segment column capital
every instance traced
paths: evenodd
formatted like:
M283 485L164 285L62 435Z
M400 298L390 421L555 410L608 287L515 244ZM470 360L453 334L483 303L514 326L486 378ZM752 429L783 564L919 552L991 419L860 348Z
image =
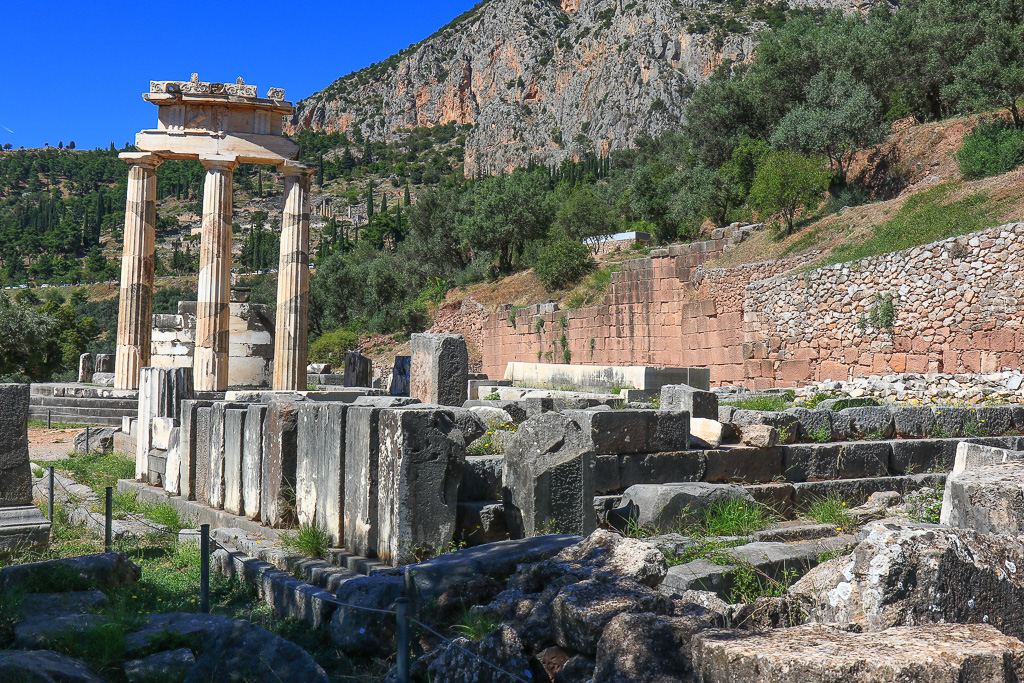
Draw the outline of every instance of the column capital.
M130 165L148 166L156 168L165 160L158 155L148 152L122 152L117 156Z
M299 176L304 175L308 176L315 172L316 168L317 167L293 160L287 160L280 164L279 168L285 176Z
M207 170L218 168L233 170L238 165L238 161L236 156L230 155L204 154L199 154L199 160Z

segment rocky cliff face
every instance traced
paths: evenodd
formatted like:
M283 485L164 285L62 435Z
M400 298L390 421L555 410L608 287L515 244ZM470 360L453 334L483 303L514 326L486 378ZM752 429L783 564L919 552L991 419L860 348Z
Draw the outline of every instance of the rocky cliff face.
M756 0L725 2L690 0L485 0L427 39L384 61L340 79L298 104L291 128L349 132L357 126L368 139L387 140L403 129L455 122L474 125L465 143L466 174L493 173L525 164L531 157L549 163L627 147L642 133L656 135L680 123L694 88L725 60L750 61L757 32L775 6ZM871 0L794 0L792 8L863 9Z

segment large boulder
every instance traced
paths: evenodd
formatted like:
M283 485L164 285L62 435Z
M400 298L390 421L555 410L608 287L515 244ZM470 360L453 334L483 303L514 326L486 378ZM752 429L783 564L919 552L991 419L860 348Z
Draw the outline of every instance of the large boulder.
M462 638L458 638L451 642L429 668L429 680L433 683L465 683L471 681L478 683L497 683L510 680L508 676L497 671L490 665L493 664L523 680L532 680L529 662L524 653L523 645L516 631L505 624L480 640L475 642Z
M394 636L395 622L394 618L382 618L382 614L358 608L365 607L374 610L384 610L393 609L394 601L403 595L404 581L401 573L388 572L352 579L343 583L337 592L337 599L344 604L334 612L328 631L332 641L345 656L368 656L389 648Z
M542 413L524 422L506 447L502 482L504 503L510 534L514 537L530 536L543 533L564 533L587 534L596 528L596 515L593 505L595 486L594 472L595 456L589 439L576 421L559 413Z
M8 650L0 652L0 681L35 683L105 683L102 679L93 674L83 662L51 651L30 651Z
M187 647L174 650L160 652L141 659L130 660L125 663L125 676L129 683L153 683L157 681L161 683L183 683L194 665L196 660L192 651Z
M111 588L141 579L141 568L129 560L125 552L111 552L4 567L0 572L0 593L13 591L46 593L53 592L82 591Z
M110 427L90 427L88 437L88 451L86 445L86 431L83 430L75 435L73 443L74 453L79 454L89 452L96 453L110 453L113 449L114 436L118 429Z
M627 578L612 582L589 579L573 584L562 589L552 603L552 622L555 640L559 646L593 656L597 653L597 644L607 624L617 615L624 613L651 613L665 615L671 611L671 602L654 590Z
M880 521L865 526L861 541L850 555L833 559L813 569L789 589L789 593L799 601L811 621L853 623L867 630L878 630L905 624L951 623L989 623L1015 638L1024 634L1024 538L981 534L969 529L953 529L932 525Z
M701 630L725 626L723 616L694 603L681 614L670 616L648 613L623 612L613 618L604 629L598 644L593 683L633 683L641 680L647 683L691 683L692 665L690 644L693 636Z
M306 651L297 645L244 620L230 620L218 628L215 636L207 645L185 679L185 683L242 683L252 681L300 681L304 683L327 683L329 679L323 670Z
M761 683L862 683L920 681L957 683L961 681L1016 682L1024 671L1024 644L986 625L937 624L927 626L899 627L875 633L861 633L820 625L808 625L760 632L711 630L695 634L692 643L694 667L697 679L703 683L729 683L755 680Z
M663 529L682 522L693 521L705 508L734 499L741 499L754 504L754 498L740 486L729 484L715 484L700 482L669 484L639 484L629 487L623 495L621 507L614 511L616 517L641 527Z
M684 384L680 385L663 385L660 392L660 408L666 410L686 411L691 414L691 418L699 418L717 420L719 407L717 395L712 392L702 390Z

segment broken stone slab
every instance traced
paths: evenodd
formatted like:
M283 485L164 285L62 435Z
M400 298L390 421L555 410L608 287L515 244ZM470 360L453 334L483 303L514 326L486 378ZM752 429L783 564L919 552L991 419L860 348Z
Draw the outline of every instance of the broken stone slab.
M510 413L504 409L488 406L470 406L467 409L478 417L486 425L489 430L499 428L503 425L511 425L515 423Z
M257 520L261 519L264 428L268 406L256 404L248 407L245 421L242 460L242 512L248 519Z
M458 540L468 545L474 546L508 539L508 530L505 518L504 507L500 502L488 502L484 501L468 502L460 501L457 505L456 520Z
M111 588L141 579L141 568L129 560L125 552L110 552L63 559L57 559L18 565L11 565L0 569L0 594L15 591L30 593L47 593L54 576L60 576L61 587L69 591L80 591Z
M26 649L43 649L56 647L59 641L64 638L75 639L111 622L110 616L95 614L59 614L45 620L33 619L24 621L14 626L14 647Z
M378 493L378 555L384 561L395 565L415 562L419 553L431 553L448 548L454 536L456 504L465 461L465 441L449 409L410 407L382 410L379 419L379 437L380 443Z
M624 683L628 681L656 681L660 683L684 682L692 671L691 640L696 633L711 628L719 628L726 625L722 615L694 603L684 612L671 615L621 613L614 617L604 629L596 649L596 663L592 683Z
M486 434L489 429L488 425L476 412L460 407L449 408L455 419L456 425L463 434L465 441L466 446Z
M225 410L224 435L224 488L223 509L231 514L238 515L243 514L242 495L242 477L243 457L245 438L245 425L248 412L248 408L238 408Z
M211 614L176 613L165 613L146 616L143 627L125 636L125 649L127 656L134 658L149 648L157 640L169 634L179 640L194 640L198 644L208 643L219 627L227 621L227 617L223 615Z
M741 487L736 485L695 482L694 483L642 484L629 487L623 495L621 508L613 512L618 519L627 520L641 528L665 529L675 525L691 522L698 518L703 510L717 504L736 499L744 500L754 504L753 498Z
M543 413L529 419L521 425L506 448L502 481L505 510L510 533L514 538L553 532L587 534L596 527L596 517L593 505L595 490L595 459L591 441L577 421L559 413Z
M766 449L774 448L779 440L779 432L773 427L768 425L757 424L753 425L739 425L737 428L739 440L742 444L755 448Z
M297 456L298 402L271 400L268 404L263 433L261 485L261 521L272 528L293 527L297 520L295 509Z
M341 546L344 541L345 479L346 463L346 415L350 405L338 402L308 402L299 406L297 442L296 481L296 510L300 524L317 524L328 533L335 545Z
M89 427L89 452L100 453L110 453L113 449L114 436L118 429L110 427ZM74 440L74 452L78 454L86 453L85 429L75 435Z
M337 591L337 599L341 604L332 616L328 631L332 642L345 656L370 656L390 647L394 639L395 620L383 618L377 613L358 608L363 607L375 610L393 610L395 600L403 596L405 581L401 572L389 571L355 578L343 583Z
M513 422L518 423L522 422L528 417L526 409L519 402L510 400L495 400L478 399L474 400L467 400L462 406L470 409L479 408L496 409L504 411L511 417Z
M660 408L667 410L690 412L691 418L699 418L718 421L718 399L716 394L710 391L705 391L686 385L663 385L660 391Z
M861 540L850 555L842 556L818 566L790 588L789 594L798 600L810 619L820 622L855 623L865 630L876 631L907 623L992 623L1009 636L1020 637L1024 632L1020 612L1024 599L1024 538L1006 535L984 535L971 530L884 520L868 524L861 533Z
M589 579L564 587L552 602L552 628L555 640L559 646L592 656L596 654L598 642L606 626L617 615L624 613L645 613L665 615L671 611L671 603L662 595L648 587L629 579L607 582Z
M823 480L888 476L893 447L889 442L854 441L848 442L817 444L791 444L783 447L785 476L792 481L797 482Z
M842 409L839 413L850 418L852 434L861 437L881 439L891 438L895 433L895 426L892 412L886 407L876 407L867 406L863 407L854 407Z
M125 676L129 683L150 683L154 681L160 681L164 683L182 683L195 663L195 656L189 648L180 648L157 653L141 659L130 660L124 663Z
M205 683L223 676L222 672L229 671L235 680L298 681L305 683L328 683L328 676L307 652L297 645L244 620L237 619L224 622L216 628L212 639L208 643L185 679L185 683Z
M95 676L84 662L48 650L33 650L29 651L13 650L0 651L0 680L13 681L33 681L69 683L104 683L103 679Z
M425 403L462 407L468 397L468 353L466 343L461 334L412 334L411 342L410 396L419 399Z
M1024 643L1003 634L988 624L937 624L924 626L904 626L873 633L858 633L831 626L807 625L761 632L714 630L701 631L693 637L692 651L695 674L704 683L731 683L735 681L758 681L762 683L846 683L852 681L946 681L953 683L966 680L1005 682L1016 681L1024 670Z
M987 534L1024 534L1024 508L1021 504L1021 492L1024 487L1024 469L1019 461L1024 457L1024 452L1012 461L1001 464L973 467L947 478L940 518L941 523L953 527L970 529Z
M494 673L495 666L514 675L517 679L511 679L506 675L500 675L502 680L532 680L532 672L521 639L514 629L506 625L503 625L478 641L473 641L463 637L459 637L443 646L443 650L429 666L427 679L435 683L462 683L466 681L481 681L496 680Z
M731 427L714 419L696 418L691 416L690 422L691 444L693 448L717 448L733 434Z

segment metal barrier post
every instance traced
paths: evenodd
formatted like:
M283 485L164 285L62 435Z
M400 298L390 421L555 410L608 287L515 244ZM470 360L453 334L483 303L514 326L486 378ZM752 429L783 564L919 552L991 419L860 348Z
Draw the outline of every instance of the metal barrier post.
M106 552L110 552L112 548L112 518L113 496L113 487L106 487L105 508L105 522L104 543Z
M209 575L210 553L210 524L202 524L200 527L200 550L201 554L200 581L200 613L206 614L209 613Z
M51 427L51 421L52 411L51 409L47 409L47 428L50 429Z
M85 429L85 452L87 455L90 451L90 428L87 426Z
M396 600L396 611L397 659L397 679L398 683L409 683L409 657L410 653L408 629L407 607L409 602L408 598L401 597Z
M54 517L54 466L49 466L48 469L49 474L48 491L49 495L48 500L48 518L52 524Z

